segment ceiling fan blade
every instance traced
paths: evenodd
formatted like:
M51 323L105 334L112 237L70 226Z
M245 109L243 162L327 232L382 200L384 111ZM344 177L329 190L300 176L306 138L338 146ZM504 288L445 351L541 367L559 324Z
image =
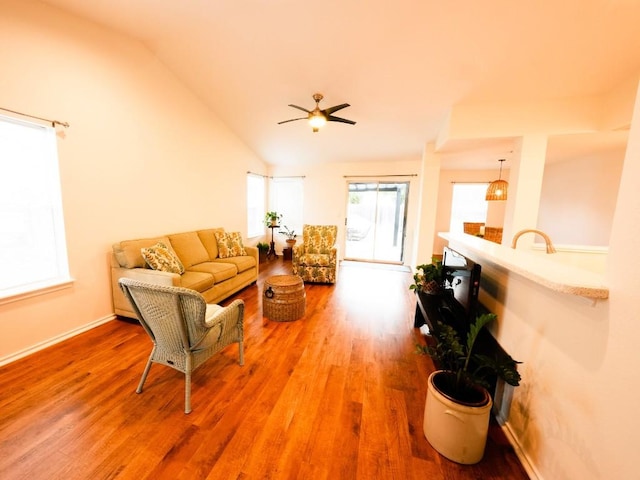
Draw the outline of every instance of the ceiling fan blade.
M343 104L338 105L322 110L327 116L332 114L332 113L342 109L350 106L351 105L347 103L343 103Z
M283 121L278 122L278 124L281 124L290 122L300 120L305 120L308 118L306 117L299 117L301 118L296 118Z
M290 104L288 106L298 109L307 113L311 113L310 111L302 107L296 105Z
M354 121L330 115L327 117L327 121L332 121L350 124L353 125L354 125L357 123Z

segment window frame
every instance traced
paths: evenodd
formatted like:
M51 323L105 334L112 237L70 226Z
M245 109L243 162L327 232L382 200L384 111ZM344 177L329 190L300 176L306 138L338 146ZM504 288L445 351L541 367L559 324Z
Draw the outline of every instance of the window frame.
M0 278L0 305L68 287L73 281L70 275L65 229L56 132L55 128L0 114L0 177L6 182L0 196L0 244L1 250L0 254L5 270ZM29 261L33 268L29 270ZM1 163L3 157L6 163Z

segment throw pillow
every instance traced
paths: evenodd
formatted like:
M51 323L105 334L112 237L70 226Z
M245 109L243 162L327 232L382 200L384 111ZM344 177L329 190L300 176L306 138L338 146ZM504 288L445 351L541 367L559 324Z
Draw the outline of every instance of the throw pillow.
M162 242L159 242L150 247L141 249L141 254L151 269L179 274L184 274L184 267L178 257Z
M242 243L240 232L217 232L216 230L215 234L217 241L219 258L226 258L238 256L247 255Z

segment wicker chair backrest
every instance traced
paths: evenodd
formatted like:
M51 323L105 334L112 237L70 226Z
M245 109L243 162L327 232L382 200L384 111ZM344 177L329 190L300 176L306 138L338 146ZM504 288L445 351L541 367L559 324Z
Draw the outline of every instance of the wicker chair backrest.
M206 303L203 297L195 291L184 288L149 284L125 278L118 280L124 293L131 303L143 327L154 341L168 351L179 352L189 351L201 341L208 331L204 323L206 308Z

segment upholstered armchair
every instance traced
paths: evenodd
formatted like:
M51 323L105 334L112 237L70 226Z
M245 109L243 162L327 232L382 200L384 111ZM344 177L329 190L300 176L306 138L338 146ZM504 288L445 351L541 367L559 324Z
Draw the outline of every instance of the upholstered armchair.
M304 225L302 235L302 243L294 246L292 260L293 270L293 274L298 275L306 282L319 283L335 283L337 278L337 259L338 249L336 244L337 236L337 226L333 225Z
M225 307L214 304L206 304L204 298L200 293L186 288L145 283L133 279L121 278L119 284L125 296L131 304L142 326L153 342L153 347L136 392L141 393L152 363L159 363L177 370L185 374L185 413L191 413L191 373L216 353L233 343L239 343L239 364L243 366L243 335L244 301L237 299Z

